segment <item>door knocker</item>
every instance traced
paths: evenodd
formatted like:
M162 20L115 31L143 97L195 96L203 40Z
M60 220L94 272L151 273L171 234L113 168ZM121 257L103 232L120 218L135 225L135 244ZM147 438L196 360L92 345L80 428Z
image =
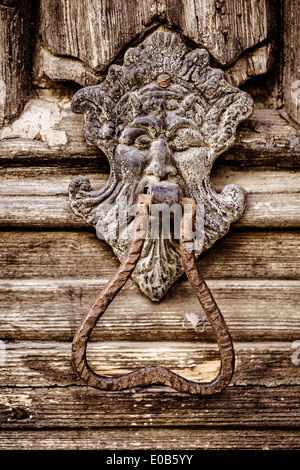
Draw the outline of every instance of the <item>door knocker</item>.
M233 145L237 125L252 114L253 101L248 94L232 86L225 80L223 71L210 67L208 51L201 49L190 51L178 35L164 31L157 31L138 47L127 50L122 65L111 65L105 80L99 85L83 88L76 93L72 101L72 111L85 114L85 136L87 141L98 146L106 155L110 164L110 176L106 185L98 191L92 189L88 178L81 176L72 181L69 188L70 205L74 213L96 228L97 232L111 247L121 262L119 269L97 298L76 332L72 346L72 362L79 377L89 386L103 390L117 390L154 384L167 385L179 391L193 394L206 395L218 393L228 385L234 372L234 349L226 323L200 273L196 259L218 239L227 233L231 223L240 219L245 207L245 190L236 184L227 185L221 193L216 193L210 182L210 172L216 158ZM209 383L199 383L188 380L161 366L149 366L118 377L105 377L92 372L86 358L86 349L92 331L110 303L131 275L142 291L153 301L161 300L171 285L181 276L184 271L211 325L219 347L221 366L217 377Z

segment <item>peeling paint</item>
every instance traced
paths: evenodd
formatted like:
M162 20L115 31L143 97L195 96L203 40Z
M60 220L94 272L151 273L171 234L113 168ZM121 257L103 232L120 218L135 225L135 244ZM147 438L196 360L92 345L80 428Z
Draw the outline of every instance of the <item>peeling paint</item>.
M47 102L40 100L30 100L27 104L20 118L10 125L4 128L0 132L0 140L13 138L37 140L47 143L50 147L57 148L63 145L66 145L68 141L66 133L55 128L63 118L62 111L58 105L54 103Z

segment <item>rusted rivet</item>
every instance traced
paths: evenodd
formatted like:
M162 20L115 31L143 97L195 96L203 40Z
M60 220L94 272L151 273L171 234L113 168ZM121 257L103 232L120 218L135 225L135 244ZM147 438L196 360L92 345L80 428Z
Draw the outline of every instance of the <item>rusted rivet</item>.
M171 79L169 75L164 73L164 74L159 75L157 78L157 83L160 87L165 88L169 86Z

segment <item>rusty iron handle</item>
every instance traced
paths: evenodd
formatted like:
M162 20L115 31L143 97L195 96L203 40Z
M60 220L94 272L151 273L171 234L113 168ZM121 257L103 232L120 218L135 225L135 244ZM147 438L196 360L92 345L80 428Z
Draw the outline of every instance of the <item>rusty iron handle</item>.
M212 395L220 392L230 383L234 370L234 351L232 341L225 321L209 289L201 275L194 255L192 234L187 232L183 226L184 217L182 217L180 246L183 265L187 276L200 303L211 325L219 346L221 366L218 375L211 382L203 383L188 380L161 366L153 366L141 368L130 373L116 377L108 377L99 375L92 371L88 364L86 356L87 345L93 329L116 295L125 284L138 262L143 247L144 237L148 222L148 208L150 204L150 199L148 195L140 195L137 200L137 205L135 220L130 243L125 256L116 273L99 295L79 327L74 337L72 345L72 362L75 370L80 379L89 386L102 390L113 391L127 389L140 386L157 385L167 385L180 392L202 395ZM191 218L195 219L196 204L193 199L184 198L179 201L183 207L186 203L192 206Z

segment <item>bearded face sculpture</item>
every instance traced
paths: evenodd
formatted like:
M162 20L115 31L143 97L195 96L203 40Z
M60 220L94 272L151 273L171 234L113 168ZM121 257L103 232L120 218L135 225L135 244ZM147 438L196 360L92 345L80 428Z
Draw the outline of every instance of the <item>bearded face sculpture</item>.
M93 190L88 179L82 175L69 184L70 204L73 211L95 227L99 235L112 246L114 253L122 260L129 244L134 214L124 209L134 206L137 196L148 188L161 183L178 185L182 197L193 198L202 209L203 217L202 244L197 249L197 257L230 229L230 224L241 218L245 205L245 191L239 185L227 185L219 195L213 189L210 182L210 172L216 157L233 145L237 125L252 113L252 99L248 94L233 87L226 81L221 70L210 68L208 51L201 49L190 51L176 34L160 31L155 33L143 44L126 52L122 66L112 65L106 78L100 85L80 89L75 95L72 102L72 110L85 115L85 135L88 142L97 145L106 155L110 164L110 177L105 187L98 190ZM141 290L153 300L160 300L183 272L178 241L174 236L165 239L162 235L154 239L149 236L145 241L141 256L132 276L139 285ZM119 220L122 215L124 220L121 225Z

